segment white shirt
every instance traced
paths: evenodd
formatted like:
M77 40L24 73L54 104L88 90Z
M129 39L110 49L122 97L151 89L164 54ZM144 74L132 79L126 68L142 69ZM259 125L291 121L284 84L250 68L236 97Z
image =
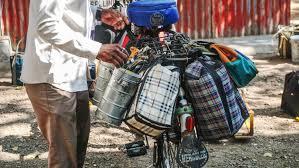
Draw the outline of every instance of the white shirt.
M90 8L89 0L30 0L29 17L29 25L28 29L26 47L22 72L21 79L24 83L30 84L43 83L47 83L66 91L73 92L87 90L87 69L88 59L94 61L102 44L89 39L93 18Z

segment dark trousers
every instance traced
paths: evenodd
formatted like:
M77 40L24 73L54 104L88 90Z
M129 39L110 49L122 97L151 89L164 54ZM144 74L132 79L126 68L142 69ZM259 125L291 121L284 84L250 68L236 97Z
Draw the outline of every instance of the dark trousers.
M26 84L25 86L29 98L31 102L37 118L39 128L46 139L48 143L49 152L48 157L48 168L79 168L83 167L85 158L88 141L90 130L90 119L88 91L76 92L67 92L57 88L49 84Z

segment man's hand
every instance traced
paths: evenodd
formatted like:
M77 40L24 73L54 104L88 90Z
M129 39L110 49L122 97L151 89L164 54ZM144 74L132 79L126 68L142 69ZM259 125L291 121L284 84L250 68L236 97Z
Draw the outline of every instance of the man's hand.
M106 24L111 26L114 27L115 30L120 30L124 29L125 26L129 24L127 17L123 16L119 11L111 9L103 9L101 13L101 21Z
M97 59L102 60L102 61L114 64L117 68L121 67L126 62L128 58L128 54L120 45L116 44L103 44L101 48L97 57Z

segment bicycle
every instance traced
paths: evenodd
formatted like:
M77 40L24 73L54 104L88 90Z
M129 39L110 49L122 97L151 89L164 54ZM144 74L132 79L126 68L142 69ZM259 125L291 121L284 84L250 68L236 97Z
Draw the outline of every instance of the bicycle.
M189 167L196 168L201 167L208 161L208 154L206 149L202 143L196 137L194 125L195 121L192 115L193 111L192 105L190 104L183 88L184 78L182 74L184 74L185 67L194 59L195 55L190 53L186 46L189 45L190 40L181 34L168 30L165 36L153 37L152 34L146 39L141 39L141 44L136 44L136 46L141 45L141 47L150 47L155 53L164 57L164 63L174 65L179 67L181 76L181 85L176 112L173 123L173 128L166 131L156 138L156 141L154 145L153 166L159 168Z
M159 168L190 167L202 167L204 163L208 160L208 155L204 146L200 143L196 137L194 126L195 119L192 116L192 107L187 99L188 99L185 95L183 87L182 86L180 93L180 99L177 110L178 116L174 117L173 128L165 131L159 136L155 138L156 142L154 143L153 166ZM166 64L171 64L179 67L181 74L183 74L185 67L195 58L192 58L193 54L189 54L192 52L197 53L190 50L190 39L181 34L171 31L172 25L161 28L155 27L148 29L141 27L136 27L136 32L132 33L129 26L123 32L119 32L119 34L115 41L119 41L125 32L126 31L131 41L124 47L130 52L132 46L140 49L142 48L149 47L151 54L163 57L163 62ZM137 73L147 68L150 66L145 64L140 66L135 65L127 68L131 71ZM138 143L134 143L127 146L138 146ZM183 76L181 79L181 83L183 83ZM138 36L142 38L134 38ZM144 149L141 143L142 148L139 149ZM199 150L192 150L197 149Z

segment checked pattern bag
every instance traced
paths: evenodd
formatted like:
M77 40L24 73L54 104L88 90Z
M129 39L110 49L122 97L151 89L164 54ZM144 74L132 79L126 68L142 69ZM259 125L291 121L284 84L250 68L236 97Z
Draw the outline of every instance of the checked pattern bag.
M171 126L172 118L179 89L180 83L179 76L180 76L178 71L171 71L176 69L172 66L164 67L158 64L151 70L146 78L144 85L140 94L136 110L138 113L149 120L166 125Z
M203 57L194 62L187 67L186 72L187 79L186 84L188 88L188 91L195 109L195 116L197 120L197 125L196 125L198 136L199 137L205 140L212 140L230 137L236 133L241 127L248 116L248 111L238 91L233 84L223 64L216 60L213 60L208 57Z
M150 70L144 79L144 83L140 85L134 102L128 115L127 116L126 123L130 126L139 131L145 134L152 136L158 136L166 129L171 127L174 114L177 96L179 91L180 83L180 75L177 67L173 66L162 66L161 64L157 64Z

